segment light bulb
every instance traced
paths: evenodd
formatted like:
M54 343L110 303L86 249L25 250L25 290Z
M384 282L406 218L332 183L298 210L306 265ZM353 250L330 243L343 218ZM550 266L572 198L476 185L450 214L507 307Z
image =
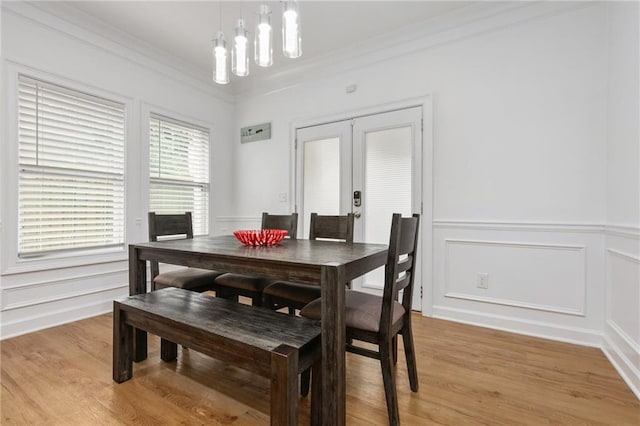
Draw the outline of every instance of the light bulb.
M228 55L226 47L226 41L223 33L221 30L214 41L214 47L213 51L214 59L214 73L213 78L216 83L221 84L226 84L229 82L228 65Z
M262 67L268 67L273 64L272 43L273 33L270 21L271 12L268 6L262 5L258 14L258 22L256 27L255 42L255 60L258 65Z
M248 45L248 33L244 26L244 22L243 19L239 19L235 32L234 45L232 51L232 72L238 76L245 76L249 75Z
M283 23L282 27L283 47L283 53L285 57L294 58L300 57L302 54L301 43L300 20L300 16L296 2L292 1L284 2Z

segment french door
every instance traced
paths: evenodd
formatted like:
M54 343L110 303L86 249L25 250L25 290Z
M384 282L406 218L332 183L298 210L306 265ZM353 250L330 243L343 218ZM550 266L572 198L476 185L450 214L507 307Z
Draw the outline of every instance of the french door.
M299 230L305 238L308 234L310 213L327 214L346 214L352 212L355 216L355 241L388 244L392 213L401 213L404 217L421 210L422 107L404 109L353 118L346 120L296 129L296 209L301 219ZM381 295L384 281L384 269L381 268L352 283L354 289ZM413 303L415 311L421 309L420 267L417 269L415 282Z

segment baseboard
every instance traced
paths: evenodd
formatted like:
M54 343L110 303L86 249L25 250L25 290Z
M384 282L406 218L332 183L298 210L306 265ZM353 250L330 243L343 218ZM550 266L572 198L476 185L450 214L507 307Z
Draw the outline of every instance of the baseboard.
M636 346L635 348L613 323L609 321L605 325L605 330L603 338L603 352L619 374L627 384L638 399L640 400L640 352ZM627 355L630 354L635 357L637 366Z
M91 303L51 312L45 312L41 315L31 316L7 323L3 322L0 328L0 340L4 340L13 337L57 326L100 315L111 312L113 308L113 298Z
M602 336L598 331L573 327L561 326L554 324L496 315L473 311L447 307L443 306L433 306L433 317L451 321L525 335L586 346L600 348L602 345Z

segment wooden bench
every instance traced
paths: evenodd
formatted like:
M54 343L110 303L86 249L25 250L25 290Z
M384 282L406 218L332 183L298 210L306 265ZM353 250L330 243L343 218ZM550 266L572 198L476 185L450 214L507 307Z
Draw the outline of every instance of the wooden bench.
M320 385L320 326L317 322L298 317L292 317L261 308L253 307L176 288L168 288L133 296L114 302L113 351L113 381L120 383L132 378L133 329L137 328L162 337L161 358L165 361L176 360L178 344L269 378L271 382L271 425L297 425L298 403L298 374L308 368L312 368L314 375L311 406L311 424L320 424L320 412L321 406Z

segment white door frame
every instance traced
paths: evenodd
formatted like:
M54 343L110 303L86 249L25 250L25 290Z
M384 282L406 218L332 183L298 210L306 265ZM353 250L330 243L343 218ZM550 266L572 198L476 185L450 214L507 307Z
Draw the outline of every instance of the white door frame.
M297 194L296 187L297 168L295 143L296 129L346 120L360 116L370 115L418 106L422 107L422 185L421 236L419 248L421 253L422 271L421 277L422 291L421 307L423 316L431 316L433 312L434 274L433 269L433 148L433 103L431 94L370 107L364 107L352 110L306 119L293 120L290 124L290 194ZM291 209L295 211L296 195L292 198Z

